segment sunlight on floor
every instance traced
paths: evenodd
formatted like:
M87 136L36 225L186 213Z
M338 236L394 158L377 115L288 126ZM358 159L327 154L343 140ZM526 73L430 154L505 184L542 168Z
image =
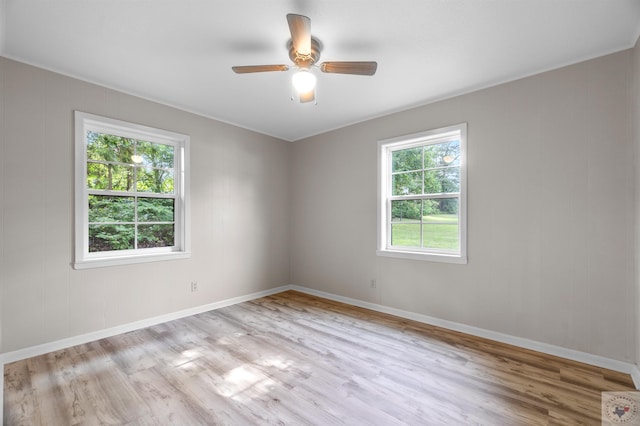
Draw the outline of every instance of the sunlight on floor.
M275 388L279 384L267 376L264 372L257 368L250 365L244 365L236 368L224 375L223 381L218 384L216 391L221 395L239 401L248 401L267 393Z
M282 383L271 377L269 370L274 368L283 371L288 370L294 363L293 361L282 357L277 356L275 357L264 357L256 360L251 363L241 365L229 371L222 376L222 380L216 381L215 386L217 393L225 397L240 401L248 401L269 393L278 387L282 386Z
M183 351L179 357L174 360L173 365L177 367L181 367L185 365L202 356L202 348L194 348L196 349L191 349Z

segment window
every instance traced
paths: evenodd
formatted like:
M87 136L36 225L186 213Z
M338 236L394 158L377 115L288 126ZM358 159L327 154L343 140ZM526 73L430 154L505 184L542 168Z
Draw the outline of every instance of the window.
M379 142L379 190L378 213L378 255L396 257L457 263L466 263L466 124L461 124Z
M76 144L75 175L75 269L181 258L189 256L189 236L188 215L189 211L188 184L189 136L75 111Z

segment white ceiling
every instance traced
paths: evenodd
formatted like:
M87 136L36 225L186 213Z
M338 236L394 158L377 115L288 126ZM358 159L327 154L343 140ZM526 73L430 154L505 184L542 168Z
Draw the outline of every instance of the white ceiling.
M233 1L187 0L0 0L1 55L291 141L357 122L632 47L640 30L640 0L327 0L239 0ZM317 105L292 102L290 80L292 71L238 75L231 71L232 65L290 64L286 44L290 37L285 14L296 13L311 17L312 34L324 44L320 60L377 60L379 72L372 77L318 73Z

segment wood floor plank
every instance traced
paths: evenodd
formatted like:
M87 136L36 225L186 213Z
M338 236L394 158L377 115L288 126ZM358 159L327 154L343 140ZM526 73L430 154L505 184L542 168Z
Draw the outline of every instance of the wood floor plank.
M4 425L199 425L203 424L248 425L541 425L600 424L601 391L634 391L633 383L627 375L460 333L295 292L289 291L5 365Z
M4 407L4 417L3 424L21 425L38 424L37 414L37 395L33 392L32 381L27 362L20 363L14 363L11 368L5 369L4 378L4 394L10 397L5 396Z

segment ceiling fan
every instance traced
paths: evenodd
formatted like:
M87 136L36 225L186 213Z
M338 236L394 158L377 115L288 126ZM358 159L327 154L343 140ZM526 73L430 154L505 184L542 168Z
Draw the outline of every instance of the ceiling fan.
M320 56L321 45L317 39L311 36L310 18L302 15L288 13L287 17L291 38L288 43L289 55L297 70L292 79L293 84L300 98L300 103L311 102L315 100L315 90L316 77L312 71L312 67L316 67L325 73L349 74L358 75L374 75L377 69L377 61L336 61L324 62L317 66L315 66ZM284 63L274 65L233 66L232 70L239 74L276 71L287 71L290 67Z

